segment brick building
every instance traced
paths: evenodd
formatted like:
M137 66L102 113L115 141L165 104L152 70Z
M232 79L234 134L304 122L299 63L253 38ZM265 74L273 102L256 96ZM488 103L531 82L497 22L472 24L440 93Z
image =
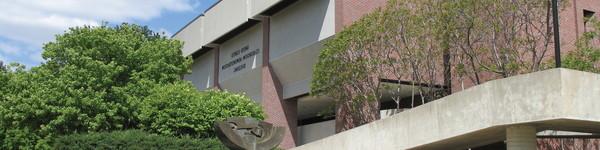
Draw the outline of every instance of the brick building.
M333 100L326 98L308 96L313 67L316 62L324 41L332 37L346 26L351 24L365 14L386 4L386 0L227 0L217 3L174 35L175 39L184 41L183 54L194 58L191 74L185 75L184 79L191 81L199 90L211 88L220 88L235 92L242 92L262 105L268 116L267 121L279 126L289 127L281 147L290 148L335 134L335 123L332 119L318 115L332 108ZM585 17L596 16L595 12L600 11L600 1L592 0L569 0L569 4L561 14L561 40L564 50L573 49L575 38L583 34L586 29ZM395 82L401 86L407 86L399 82ZM381 100L385 102L391 100Z

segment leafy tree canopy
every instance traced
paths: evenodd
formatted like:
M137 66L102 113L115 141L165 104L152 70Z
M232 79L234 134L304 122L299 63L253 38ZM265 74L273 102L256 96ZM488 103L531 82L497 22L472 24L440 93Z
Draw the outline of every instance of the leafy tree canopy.
M63 34L56 36L56 40L44 45L43 57L47 62L27 70L21 65L11 65L0 71L0 135L0 149L48 149L54 137L68 134L144 128L165 135L208 135L207 124L230 115L241 115L262 117L262 109L247 98L236 94L218 91L202 93L197 91L191 84L180 80L182 75L188 73L191 59L182 56L181 49L182 43L176 40L170 39L153 32L146 27L129 24L123 24L115 26L104 25L95 27L88 26L71 28ZM154 127L152 123L173 123L173 125ZM206 114L190 113L195 111L221 114ZM223 95L210 97L197 95ZM228 100L222 102L214 97ZM211 118L198 118L213 115Z
M150 94L150 89L159 84L177 82L181 75L188 72L191 60L182 56L180 49L182 44L176 40L172 40L153 32L146 27L128 24L123 24L113 27L105 25L95 27L88 26L71 28L63 34L57 36L55 41L45 44L43 55L46 62L38 67L34 67L29 71L20 70L10 74L8 85L9 89L0 103L0 119L3 127L6 131L4 143L0 145L24 145L11 143L11 139L19 136L10 134L34 133L30 136L25 135L29 141L35 141L58 134L122 129L135 127L138 121L136 117L137 107L144 96Z
M600 73L600 47L598 41L600 34L600 22L595 19L590 20L594 30L587 32L577 41L576 46L576 50L569 53L563 57L563 67L567 68L589 72Z

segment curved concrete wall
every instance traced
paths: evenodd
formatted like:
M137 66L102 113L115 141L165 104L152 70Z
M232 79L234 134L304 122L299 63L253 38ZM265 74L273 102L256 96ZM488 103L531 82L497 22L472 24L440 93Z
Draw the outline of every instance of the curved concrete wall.
M316 150L325 149L332 150L363 149L463 149L501 141L506 138L506 128L512 125L526 125L535 127L540 131L548 129L594 133L600 132L600 83L600 74L589 73L565 69L555 69L491 81L451 95L438 100L378 121L311 143L295 148L295 150Z

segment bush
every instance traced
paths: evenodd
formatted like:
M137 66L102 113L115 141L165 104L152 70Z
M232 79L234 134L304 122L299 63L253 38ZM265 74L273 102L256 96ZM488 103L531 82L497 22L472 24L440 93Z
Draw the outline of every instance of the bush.
M563 58L563 67L577 70L591 72L600 73L600 47L596 46L598 45L593 43L600 37L599 33L600 27L600 22L596 21L597 20L592 20L595 26L595 30L591 32L586 32L583 36L579 38L576 44L576 49L568 53Z
M107 132L98 133L78 134L63 136L55 139L53 145L53 149L70 150L103 149L109 150L116 149L137 149L141 150L152 149L171 149L200 150L226 150L226 147L220 143L220 141L214 138L202 139L193 139L188 137L178 138L163 136L152 134L139 130L129 130L127 131L119 131L107 133Z
M203 92L196 92L196 90L189 82L178 82L180 83L171 84L164 86L156 87L146 99L142 102L140 115L141 125L142 129L156 133L175 136L187 135L195 137L209 137L214 136L213 129L213 125L215 121L235 116L246 116L260 119L264 119L264 114L260 106L247 97L241 95L223 91L212 90Z
M142 26L126 24L122 24L113 27L105 25L94 27L79 27L71 28L63 34L56 36L56 40L44 45L43 57L46 61L38 67L33 67L29 70L19 69L2 69L0 77L0 120L0 133L6 133L0 135L0 149L11 149L18 147L25 149L41 148L46 140L57 136L75 133L98 132L131 129L137 129L139 120L137 114L140 102L148 95L152 87L179 81L182 74L188 73L191 59L181 56L181 42L161 36Z

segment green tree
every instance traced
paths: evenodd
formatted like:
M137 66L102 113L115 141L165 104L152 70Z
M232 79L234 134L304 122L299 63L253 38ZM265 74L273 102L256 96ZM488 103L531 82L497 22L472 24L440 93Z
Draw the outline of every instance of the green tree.
M311 85L311 94L316 95L325 95L330 96L336 99L336 124L341 126L336 126L336 131L339 132L379 119L379 102L377 101L379 97L379 81L382 63L379 58L384 57L374 41L377 40L374 32L378 30L377 25L382 14L380 10L375 12L364 17L352 25L346 28L336 35L335 39L328 41L319 56L319 60L315 67L313 78Z
M600 48L598 45L598 40L600 33L600 22L594 19L590 21L593 25L594 30L584 33L584 35L578 39L575 50L568 53L563 58L563 67L567 68L589 72L600 73Z
M187 81L181 81L181 75L188 73L191 59L181 56L181 42L157 34L142 26L126 24L114 26L103 25L96 27L85 26L72 28L63 34L56 36L56 40L45 45L43 55L46 62L27 71L23 65L13 64L0 68L0 122L0 149L50 149L56 137L69 134L136 129L143 129L169 137L189 135L196 137L209 137L213 135L211 126L215 121L234 116L247 116L264 119L261 107L245 96L224 91L213 91L199 92Z
M552 41L551 9L548 0L514 0L510 1L494 0L390 0L385 7L369 14L345 28L325 44L314 70L311 85L311 95L328 96L337 100L336 109L336 124L344 124L337 131L343 131L376 120L378 115L378 103L383 91L400 91L400 89L389 89L379 83L380 79L389 79L401 81L409 81L413 86L411 99L414 107L415 99L419 96L422 104L458 90L437 90L436 85L445 85L452 89L451 81L459 81L458 85L474 86L491 80L547 69L542 63L549 58L547 52L550 48ZM399 97L395 101L399 104Z
M8 73L8 89L0 103L0 121L2 129L5 134L0 135L2 149L25 148L33 148L36 144L39 148L43 148L52 136L80 132L117 130L137 127L139 120L137 116L139 105L145 96L149 95L152 88L160 84L173 83L180 80L182 74L188 73L191 60L182 56L180 51L182 44L176 40L172 40L153 32L146 27L127 24L122 24L114 27L106 25L95 27L88 26L71 28L63 34L56 36L56 40L45 45L43 55L46 62L38 67L33 67L30 71L18 70Z

